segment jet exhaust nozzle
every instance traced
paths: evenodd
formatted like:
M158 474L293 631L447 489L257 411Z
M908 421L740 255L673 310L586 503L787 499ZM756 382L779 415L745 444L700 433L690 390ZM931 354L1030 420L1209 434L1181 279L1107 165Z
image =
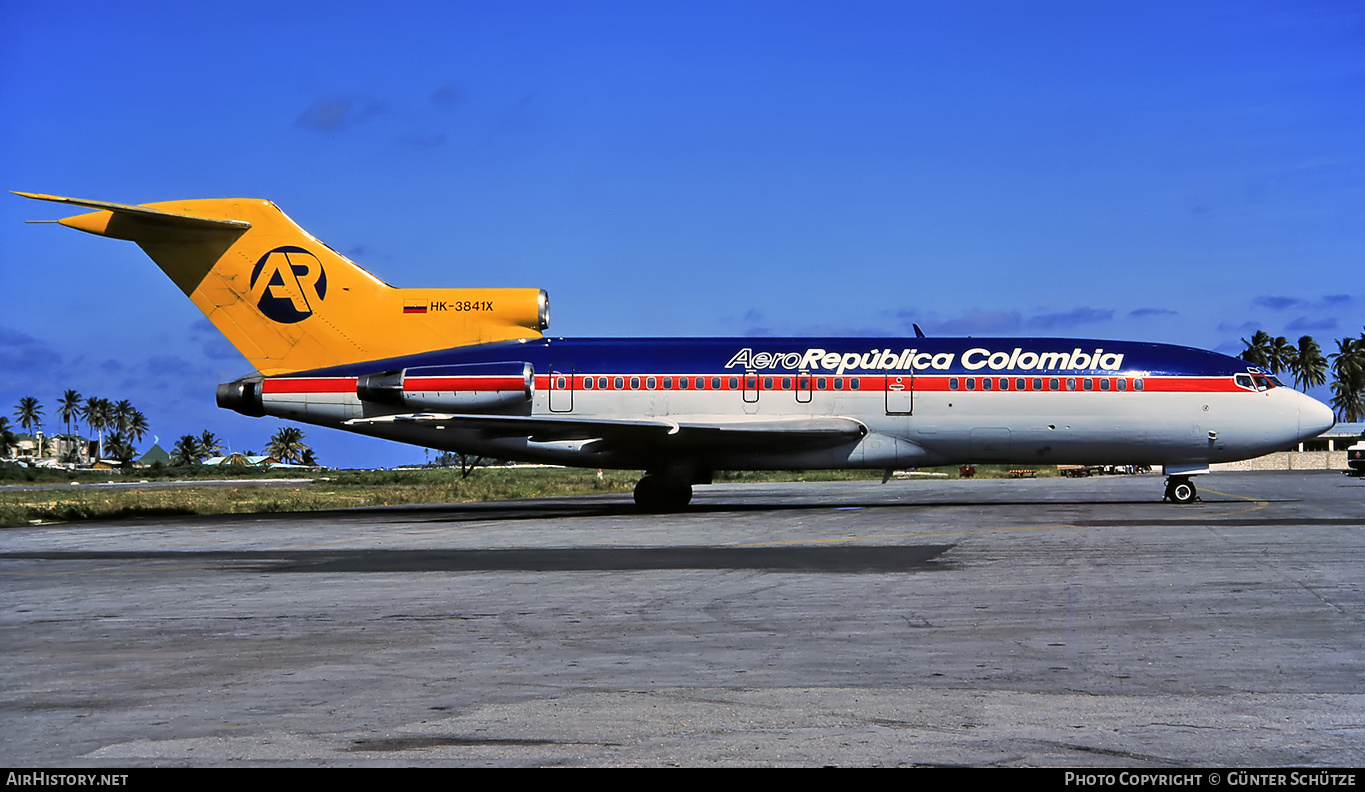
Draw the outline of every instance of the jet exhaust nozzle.
M246 379L218 385L216 391L216 401L219 408L229 409L250 417L261 417L265 415L261 395L261 379Z

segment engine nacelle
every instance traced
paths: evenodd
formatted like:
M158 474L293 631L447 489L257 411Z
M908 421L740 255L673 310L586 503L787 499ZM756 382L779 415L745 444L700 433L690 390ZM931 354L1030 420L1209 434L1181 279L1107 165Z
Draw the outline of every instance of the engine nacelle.
M418 367L367 375L357 378L356 394L363 401L393 406L416 412L480 412L506 408L530 402L534 392L534 368L527 361Z
M262 379L258 377L242 378L229 383L218 384L216 392L216 401L219 408L230 409L251 417L263 417L265 413L262 398Z

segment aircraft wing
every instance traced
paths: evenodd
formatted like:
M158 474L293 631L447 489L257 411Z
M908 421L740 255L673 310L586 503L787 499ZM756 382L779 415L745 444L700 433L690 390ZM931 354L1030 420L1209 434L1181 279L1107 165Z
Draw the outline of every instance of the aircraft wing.
M598 440L607 445L663 447L673 450L749 450L757 452L784 450L812 450L832 447L859 439L868 433L862 422L842 417L804 417L746 419L712 416L643 419L635 420L601 419L564 416L510 416L471 414L415 413L355 419L345 422L349 426L360 427L386 424L417 425L442 430L475 431L487 438L525 437L533 442Z

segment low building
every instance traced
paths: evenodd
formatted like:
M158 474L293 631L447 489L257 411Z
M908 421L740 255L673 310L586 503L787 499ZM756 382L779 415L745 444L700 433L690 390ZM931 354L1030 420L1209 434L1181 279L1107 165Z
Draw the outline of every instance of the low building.
M42 456L40 446L47 446L41 432L33 433L19 432L13 434L14 442L11 448L11 458L22 461L32 461Z
M239 453L232 453L224 456L211 457L202 463L206 466L260 467L270 467L279 464L279 460L270 455L246 455Z
M1211 470L1218 471L1273 470L1348 470L1346 448L1365 438L1365 422L1337 423L1331 430L1314 438L1301 442L1295 447L1253 459L1212 465Z
M150 449L137 460L136 465L143 467L149 467L155 464L159 463L163 466L169 466L171 463L171 456L155 442Z

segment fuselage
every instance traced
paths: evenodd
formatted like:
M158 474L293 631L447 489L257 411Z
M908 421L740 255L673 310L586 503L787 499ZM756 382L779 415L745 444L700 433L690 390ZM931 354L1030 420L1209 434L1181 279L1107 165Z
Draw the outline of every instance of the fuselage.
M1239 359L1189 347L1116 341L1037 338L654 338L578 339L545 338L469 346L262 379L245 401L229 399L223 406L463 453L592 467L645 468L683 464L699 469L883 468L968 463L1049 464L1146 464L1188 469L1275 452L1333 426L1328 407L1287 387ZM833 446L769 448L604 444L588 439L539 439L436 423L370 422L358 419L423 413L539 416L570 420L736 422L838 417L862 424L864 435ZM376 396L381 380L389 386L389 397Z

